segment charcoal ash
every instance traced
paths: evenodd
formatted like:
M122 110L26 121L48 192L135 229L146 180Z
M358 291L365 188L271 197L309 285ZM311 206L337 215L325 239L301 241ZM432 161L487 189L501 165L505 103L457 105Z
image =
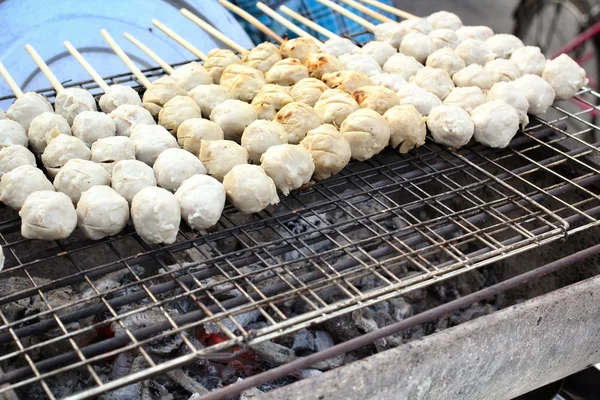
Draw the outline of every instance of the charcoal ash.
M233 316L238 325L245 328L250 324L257 321L261 314L258 310L251 310L251 311ZM208 334L223 333L221 329L216 322L212 321L204 324L204 328ZM239 330L230 318L225 318L218 321L226 327L229 331L234 332Z
M165 322L166 318L161 311L153 309L149 309L126 316L119 321L115 321L111 323L111 327L116 336L127 335L126 330L133 331ZM147 350L155 354L170 354L181 347L183 340L180 334L170 334L166 336L152 341L144 345ZM176 310L170 310L166 312L172 316L177 315Z

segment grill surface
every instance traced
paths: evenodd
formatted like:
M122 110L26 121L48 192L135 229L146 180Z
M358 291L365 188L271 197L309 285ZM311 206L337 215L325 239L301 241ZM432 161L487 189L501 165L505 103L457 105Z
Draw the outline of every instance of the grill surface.
M176 244L152 247L144 243L129 225L119 236L93 242L76 233L67 240L52 242L30 241L21 238L18 214L7 208L0 209L0 240L7 258L5 268L0 274L0 346L4 346L0 363L20 367L0 375L0 393L31 384L40 384L49 398L59 397L48 382L73 369L88 371L90 384L71 399L88 398L202 358L219 357L223 352L271 339L466 272L597 225L600 208L597 185L600 179L598 147L581 139L593 135L598 128L589 122L599 95L586 89L576 96L587 108L576 113L568 112L569 103L556 105L549 121L535 119L525 131L518 134L507 149L499 150L472 145L453 152L430 141L406 156L387 150L366 162L352 162L341 174L298 190L258 215L244 216L227 204L219 224L208 232L194 232L182 224ZM137 373L104 383L92 365L132 349L143 356L149 367ZM212 346L200 348L191 338L190 332L210 321L217 323L228 339ZM188 348L187 354L162 360L148 353L142 345L177 338ZM226 318L258 310L268 326L251 332L236 322L224 324ZM161 320L135 329L125 322L150 311ZM113 322L120 324L122 335L98 338L98 332ZM106 283L105 275L119 271L128 283L117 287ZM7 318L9 310L36 303L36 312L21 312L14 321ZM107 78L108 83L138 84L130 73ZM92 81L67 85L101 93ZM73 287L87 295L59 301ZM146 70L148 77L165 74L161 69ZM52 99L53 89L41 92ZM44 341L31 339L44 332Z

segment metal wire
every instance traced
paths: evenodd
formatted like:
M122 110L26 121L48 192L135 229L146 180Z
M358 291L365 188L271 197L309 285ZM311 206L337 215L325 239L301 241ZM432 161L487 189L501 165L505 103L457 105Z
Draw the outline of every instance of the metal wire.
M69 398L89 398L203 358L218 357L231 350L269 340L518 254L597 225L600 208L597 185L600 178L598 145L582 140L600 129L589 121L599 95L584 89L576 98L588 106L584 111L568 112L568 103L557 105L551 120L537 119L515 138L508 149L498 150L475 145L452 151L430 142L404 156L388 150L365 162L353 162L338 175L296 191L258 215L246 216L227 205L217 226L208 232L194 232L182 224L176 243L166 246L148 246L128 226L120 235L93 242L76 233L70 239L54 242L28 241L21 237L19 215L7 208L0 209L0 240L6 256L5 268L0 275L0 363L5 371L0 377L0 394L36 383L50 399L61 396L50 383L73 370L90 375L84 387ZM95 365L127 352L137 352L148 367L113 381L97 372ZM194 345L193 337L208 323L216 323L226 337L220 343L206 347ZM188 353L167 358L152 356L147 346L177 338ZM266 324L252 332L232 317L257 311ZM107 82L138 86L131 73L105 78ZM92 81L64 85L98 90ZM105 327L112 326L115 337L96 337ZM143 72L150 77L161 76L165 72L158 68ZM154 318L148 325L130 322L150 315ZM52 99L53 89L41 91Z

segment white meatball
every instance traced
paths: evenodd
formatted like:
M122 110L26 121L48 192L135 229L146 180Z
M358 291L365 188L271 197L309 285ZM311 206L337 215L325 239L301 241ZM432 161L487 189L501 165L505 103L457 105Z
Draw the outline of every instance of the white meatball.
M61 167L65 165L70 160L74 159L91 160L91 150L79 139L75 137L67 135L59 135L49 142L41 157L43 165L51 176L55 176Z
M0 120L2 119L6 119L6 116L4 111L0 108Z
M565 54L562 54L556 58L547 62L542 74L542 77L551 85L555 92L557 99L562 100L570 99L584 86L588 84L585 70L578 65L572 58Z
M211 113L210 120L216 123L223 130L225 139L235 140L239 140L245 128L253 122L258 119L258 115L255 109L251 105L239 100L227 100L216 106Z
M116 134L120 136L125 136L129 137L131 128L135 124L141 124L154 125L156 123L150 112L146 109L140 106L124 104L118 107L110 113L110 116L114 121L116 128Z
M142 102L137 91L129 86L117 84L109 86L109 87L105 94L102 95L99 101L99 105L102 111L106 113L110 113L122 105L128 105L141 106Z
M320 80L324 74L331 72L335 72L346 69L353 69L345 66L342 61L336 57L325 53L310 53L305 57L303 61L309 72L309 76Z
M452 49L448 48L443 48L438 50L437 50L428 57L426 62L426 66L445 70L451 77L457 72L462 69L466 67L466 65L462 58L459 57Z
M287 104L293 102L293 98L291 97L289 88L272 84L268 84L263 87L252 101L251 105L252 105L257 113L259 119L273 120L278 111L283 108Z
M446 48L455 49L460 42L457 35L455 31L450 29L436 29L428 35L432 41L435 48L436 49Z
M201 109L202 117L209 118L212 111L215 107L225 101L234 98L227 89L220 85L214 84L208 85L198 85L187 94L194 100Z
M183 181L176 193L175 197L180 207L180 212L182 217L192 229L203 230L211 228L219 221L225 204L226 196L223 184L211 177L206 175L195 175Z
M60 134L71 135L71 128L65 118L58 114L51 112L46 112L39 115L32 120L28 132L29 144L36 153L43 153L50 140L51 140Z
M177 139L180 147L197 156L199 153L201 144L201 140L224 140L224 134L220 126L213 122L202 118L192 118L183 122L180 126L177 132Z
M348 141L351 148L352 158L362 161L369 159L380 152L386 147L390 140L391 131L387 122L380 114L373 110L369 109L361 109L349 115L341 126L340 131Z
M163 151L158 157L153 166L153 170L155 175L158 186L171 191L176 191L183 181L194 175L202 174L206 174L207 170L198 158L186 150L173 148Z
M421 33L426 35L430 33L434 29L430 22L425 18L413 18L409 19L405 19L398 24L404 29L406 33Z
M35 156L26 147L19 145L15 145L7 147L0 148L0 178L6 173L22 165L27 165L36 166Z
M345 137L332 125L328 124L324 124L308 132L306 136L299 144L311 153L315 166L314 174L316 179L326 179L332 175L339 173L349 162L351 158L351 148L349 143Z
M304 62L304 60L310 53L319 53L319 48L316 42L311 38L305 37L301 37L288 40L281 44L280 48L280 52L283 58L295 58L300 60Z
M424 67L415 75L411 77L410 82L434 94L442 100L447 96L454 87L454 85L450 76L445 70L428 67Z
M75 117L72 126L72 131L73 135L81 140L90 148L94 142L102 138L110 137L116 135L116 125L109 115L101 112L93 111L83 111Z
M228 49L212 49L207 55L207 59L204 64L204 68L208 71L211 76L214 83L219 85L223 70L232 64L242 64L241 60L235 53Z
M32 193L39 191L55 191L54 187L44 174L43 171L32 165L22 165L4 174L0 181L0 201L12 208L16 210L20 210L27 197Z
M433 108L427 120L427 126L431 132L435 142L454 148L458 148L467 144L473 135L474 131L474 125L469 114L461 108L456 106L441 105Z
M77 224L77 215L74 207L69 197L64 194L46 190L41 190L30 194L24 202L19 214L22 220L21 227L21 234L24 238L31 239L52 240L65 239L73 232Z
M486 97L487 101L498 100L503 100L515 108L519 116L519 120L524 127L530 122L527 114L529 107L529 103L524 93L519 90L513 85L506 82L499 82L494 84L488 92Z
M266 73L276 62L283 60L278 47L269 42L264 42L244 53L242 57L242 62L249 67L254 68L264 73Z
M220 84L230 92L234 98L242 101L249 102L257 95L260 90L266 83L263 73L259 70L238 64L232 64L223 71L221 78Z
M28 140L25 129L22 125L15 121L8 119L0 120L0 148L15 145L21 145L27 148L28 144Z
M400 75L406 80L407 80L418 72L424 66L413 57L402 54L397 54L390 57L383 67L383 71L387 73L395 73Z
M132 126L130 138L133 141L136 154L136 159L146 163L151 166L153 165L160 153L169 148L179 148L176 138L171 135L165 128L159 125L151 125L140 124Z
M445 11L441 11L430 14L427 18L428 21L434 29L446 29L457 30L463 26L461 19L455 14Z
M489 90L494 83L492 75L480 65L476 64L472 64L455 73L452 79L454 83L457 87L467 87L476 86L485 91Z
M257 120L252 123L245 129L241 139L241 146L247 151L250 161L256 164L259 164L261 155L269 148L276 145L288 143L288 134L282 125L277 122L262 120ZM302 104L308 107L303 103L289 103L292 104Z
M228 198L236 209L244 213L257 213L263 210L271 204L276 204L280 201L276 191L276 187L273 181L265 172L262 167L254 165L242 164L232 168L222 181Z
M307 78L301 80L293 86L290 93L292 96L295 102L300 102L305 103L312 107L316 104L322 94L325 90L329 89L327 85L321 81L317 79L313 78Z
M144 108L150 112L152 116L156 117L159 113L165 103L166 103L174 97L180 95L186 95L187 91L180 83L170 76L164 76L151 83L150 87L145 90L142 100Z
M388 110L383 116L389 125L391 134L390 137L390 144L394 149L398 148L399 153L404 154L412 149L420 146L425 143L426 133L425 119L413 105L402 105L396 106Z
M472 87L457 87L452 90L444 100L442 104L447 105L457 106L470 113L471 113L473 109L486 102L486 97L483 92L479 87L474 86Z
M67 194L72 201L76 204L79 200L82 193L93 186L102 185L110 185L110 176L106 170L101 166L91 161L75 159L68 161L60 170L56 176L53 183L56 190L63 193Z
M288 136L288 141L284 143L298 144L306 135L308 131L321 125L321 121L316 111L305 103L294 102L287 105L280 110L275 117L275 121L282 125Z
M403 39L399 49L401 53L413 57L421 63L424 63L429 55L433 53L437 49L430 37L421 33L414 32L406 35Z
M165 104L159 113L158 123L167 129L171 134L176 135L179 127L185 120L192 118L201 118L202 114L200 108L192 98L188 96L175 96Z
M336 37L328 40L325 42L320 51L334 56L339 57L346 54L352 54L360 52L360 48L357 46L349 39L340 37Z
M484 65L495 58L496 56L490 47L485 42L474 39L466 39L455 48L455 53L465 62L466 66L474 64Z
M370 78L373 85L382 86L387 88L395 92L397 92L401 87L407 83L405 79L401 75L393 73L383 73L381 74L375 75Z
M308 69L300 60L292 58L287 58L278 62L265 73L265 79L267 83L274 83L283 86L293 86L298 82L309 77Z
M72 125L75 117L80 113L86 111L97 111L95 100L91 93L86 90L77 88L68 88L59 92L56 97L54 105L55 107L55 111L66 119L70 125Z
M360 87L373 85L371 79L364 72L351 70L341 71L324 74L322 81L327 84L329 88L342 90L348 93L350 93Z
M555 97L555 93L553 87L545 80L537 75L527 74L511 83L514 87L525 95L529 104L528 113L535 115L541 115L545 114L548 108L553 104Z
M458 37L461 42L470 39L474 39L484 41L493 36L494 34L492 29L486 26L461 26L456 32Z
M546 58L542 53L540 48L535 46L526 46L515 49L512 53L510 60L516 63L522 74L533 74L541 76L546 64Z
M498 82L503 81L507 82L515 80L521 76L521 72L517 65L513 61L505 59L496 59L487 63L483 68L491 74L493 82Z
M507 146L518 131L519 125L519 117L516 110L510 105L503 100L493 100L482 105L474 109L471 116L474 126L474 137L476 141L484 145L495 148L503 148Z
M81 197L77 205L76 210L79 229L90 239L97 240L118 234L126 225L130 217L128 201L109 186L94 186L82 193Z
M373 32L377 41L389 43L392 47L397 49L400 45L405 34L407 33L405 28L399 24L395 22L385 22L375 26Z
M315 169L315 166L310 152L300 145L284 144L269 147L261 157L261 166L267 175L272 179L276 186L284 195L288 195L291 190L296 189L309 182Z
M499 58L509 58L514 51L519 48L524 47L523 41L517 37L511 34L496 34L486 40L486 43L495 54Z
M196 62L190 62L176 68L170 76L181 85L186 91L190 91L199 85L209 85L213 83L212 77L202 65Z
M199 158L209 174L218 180L222 182L224 177L235 165L246 164L248 161L248 153L245 148L235 142L228 140L222 140L206 141L202 140Z
M163 243L170 244L175 242L178 231L181 218L180 209L179 205L173 194L166 190L158 187L149 186L139 191L133 199L131 209L131 215L136 232L146 243L153 244L158 244Z
M381 41L371 41L364 45L360 50L361 54L365 54L370 56L377 61L381 68L391 56L397 54L397 49L387 42Z
M347 70L351 70L364 72L368 76L372 76L383 72L380 66L376 60L372 57L366 54L362 54L349 54L343 55L339 58L344 64Z
M135 160L123 160L116 163L113 169L111 183L111 187L122 196L130 203L131 203L135 195L141 190L146 187L152 186L156 186L156 179L152 168L143 162Z
M338 89L328 89L321 95L314 108L322 122L332 124L336 126L341 126L346 117L360 108L355 99L350 94Z
M13 104L8 109L6 112L6 117L18 123L27 131L28 131L31 121L40 114L47 112L54 112L50 103L44 96L34 92L27 92L15 100ZM95 102L94 104L94 110L95 108Z
M112 137L108 137L97 140L91 147L91 160L103 166L108 173L112 175L113 169L116 163L122 160L135 160L135 150L133 141L129 137L121 136L114 136Z
M384 87L378 86L364 86L352 92L353 97L361 108L369 108L381 114L385 113L390 108L399 104L399 99L395 92Z
M432 108L441 105L441 100L435 95L427 91L412 83L407 83L398 90L397 94L399 101L399 105L413 105L419 112L421 115L428 116Z

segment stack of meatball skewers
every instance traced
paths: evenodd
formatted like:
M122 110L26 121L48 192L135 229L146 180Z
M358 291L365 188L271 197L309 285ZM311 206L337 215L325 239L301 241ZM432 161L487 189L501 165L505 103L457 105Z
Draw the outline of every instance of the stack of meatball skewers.
M279 46L266 42L238 55L231 50L213 49L203 58L204 64L190 63L153 82L140 78L147 90L142 99L129 87L104 86L99 112L90 93L82 89L64 89L32 48L27 48L57 91L54 111L43 95L15 92L17 99L5 114L0 112L0 200L21 212L23 237L38 239L65 239L77 226L93 240L119 233L131 217L137 233L148 243L174 243L182 217L193 229L204 230L217 224L227 197L233 206L244 213L256 213L279 201L277 191L284 195L314 179L325 179L340 172L351 159L368 160L389 145L403 154L424 143L428 127L434 141L456 149L473 139L490 147L505 148L529 115L543 115L555 99L568 99L586 84L585 72L567 54L547 61L537 47L524 46L514 35L494 34L488 27L465 27L458 16L442 11L426 17L376 25L353 16L375 34L376 39L360 47L331 33L323 44L307 36L283 41ZM33 153L39 154L53 183L37 168ZM120 57L125 53L108 40ZM0 74L11 79L1 65Z

